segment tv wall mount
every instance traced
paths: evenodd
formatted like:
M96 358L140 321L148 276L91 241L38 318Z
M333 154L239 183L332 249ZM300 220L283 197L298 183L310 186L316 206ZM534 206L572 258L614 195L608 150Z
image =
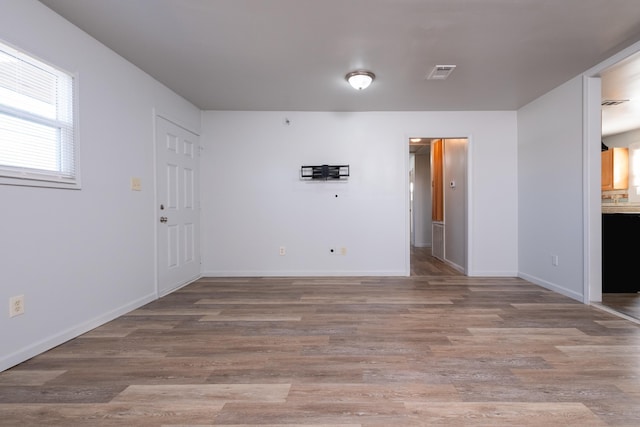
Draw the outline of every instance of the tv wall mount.
M314 166L301 166L301 179L310 180L336 180L347 179L349 176L349 165L318 165Z

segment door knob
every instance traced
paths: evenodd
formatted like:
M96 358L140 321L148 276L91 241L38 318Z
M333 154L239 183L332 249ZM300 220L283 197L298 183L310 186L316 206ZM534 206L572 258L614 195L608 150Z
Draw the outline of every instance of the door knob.
M164 217L160 217L160 222L162 223L166 223L168 220L168 218L163 216Z

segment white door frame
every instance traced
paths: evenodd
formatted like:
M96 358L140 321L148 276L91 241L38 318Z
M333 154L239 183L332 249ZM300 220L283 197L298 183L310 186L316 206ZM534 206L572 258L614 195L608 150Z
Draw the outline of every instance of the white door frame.
M470 268L472 257L472 240L471 235L472 213L472 194L473 190L472 169L472 152L473 148L472 139L472 135L459 136L427 136L424 138L455 139L466 139L467 143L466 158L466 173L465 182L466 186L465 205L465 248L466 256L464 268L464 274L468 276L474 275ZM410 263L411 239L409 202L410 202L409 186L406 181L404 185L405 197L405 218L406 222L405 227L405 266L406 276L410 276L411 272ZM419 135L438 135L438 132L429 132L419 131L403 135L403 145L405 152L405 171L404 176L408 178L410 169L410 154L408 144L409 138Z
M601 118L601 94L600 73L612 66L632 55L640 52L640 42L637 42L583 73L583 197L583 247L583 271L584 275L583 292L583 300L585 304L602 301L602 243L601 179L600 144L602 135Z

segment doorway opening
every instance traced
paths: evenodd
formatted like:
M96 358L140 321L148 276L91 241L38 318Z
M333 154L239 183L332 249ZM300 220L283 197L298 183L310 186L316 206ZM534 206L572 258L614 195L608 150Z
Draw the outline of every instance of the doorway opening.
M629 270L636 261L632 251L627 250L628 241L636 241L640 234L640 52L635 52L600 71L601 153L601 203L602 225L601 231L602 253L602 306L621 314L640 320L640 286L636 280L630 279Z
M467 138L410 137L409 142L409 173L408 177L409 193L409 242L410 276L465 276L467 268Z

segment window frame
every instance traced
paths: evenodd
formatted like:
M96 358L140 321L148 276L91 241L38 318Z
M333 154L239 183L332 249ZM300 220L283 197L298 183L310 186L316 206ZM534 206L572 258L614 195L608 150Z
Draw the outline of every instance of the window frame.
M36 66L40 64L55 70L59 74L64 74L70 78L71 90L70 106L71 110L72 125L68 127L72 133L72 147L69 151L73 157L73 176L69 177L58 171L48 171L35 168L31 169L26 167L4 165L0 164L0 185L23 186L68 189L81 189L79 125L79 99L78 92L79 82L78 73L72 73L39 57L4 40L0 39L0 50L6 51L10 54L16 53L18 58ZM51 119L4 105L0 105L0 114L11 119L24 120L32 124L61 129L58 125L59 120Z

